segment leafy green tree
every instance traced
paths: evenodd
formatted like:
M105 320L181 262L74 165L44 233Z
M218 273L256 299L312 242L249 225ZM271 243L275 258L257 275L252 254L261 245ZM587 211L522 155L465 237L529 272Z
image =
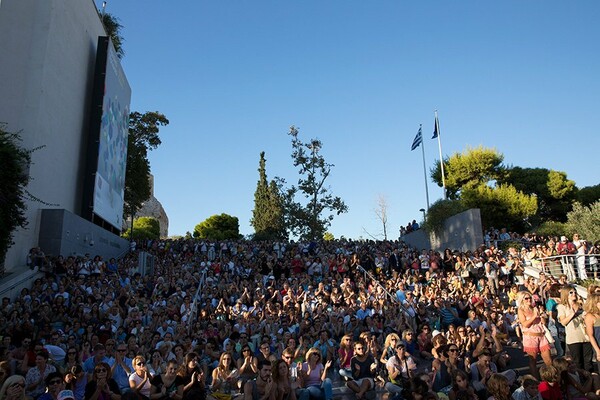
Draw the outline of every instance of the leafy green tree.
M288 133L292 139L292 153L293 165L298 168L299 178L296 184L284 189L285 181L279 177L278 184L283 202L285 225L293 235L297 236L304 240L320 240L336 215L347 212L348 208L341 198L332 194L331 188L325 185L334 165L327 162L321 152L323 144L319 139L312 139L308 142L303 142L298 138L299 131L293 125Z
M9 247L13 244L12 238L14 230L19 227L26 228L27 222L24 214L26 209L25 199L26 192L25 188L29 181L28 166L30 162L30 152L21 148L18 144L21 140L18 133L12 133L5 131L4 125L0 124L0 175L0 272L4 272L4 260Z
M241 236L239 232L239 218L223 213L219 215L213 215L195 226L193 234L193 238L214 240L239 239Z
M465 206L469 208L480 208L481 212L482 222L484 226L505 227L515 230L524 230L527 225L527 220L537 212L537 200L535 196L525 194L516 190L512 185L500 185L496 188L492 188L486 185L480 185L475 187L462 190L461 199Z
M444 160L444 168L447 197L450 199L458 199L460 196L460 191L464 189L471 189L488 182L500 178L504 172L504 168L502 164L504 156L494 149L485 148L481 146L476 148L468 148L462 153L456 153ZM437 161L431 171L431 176L434 182L442 187L442 181L440 163Z
M133 223L133 234L135 238L148 239L160 239L160 226L159 222L156 218L150 217L141 217L135 219ZM131 231L129 230L123 234L123 237L130 239Z
M323 240L329 242L327 241L331 241L335 240L334 236L333 234L329 232L325 232L325 234L323 236Z
M600 240L600 201L597 201L589 206L584 206L577 202L574 203L572 211L568 213L566 226L570 237L575 233L579 233L581 237L589 242L596 242Z
M579 189L576 195L576 200L584 206L588 206L597 201L600 200L600 183L599 185L584 187Z
M281 201L278 188L273 180L270 185L267 181L265 152L260 152L259 170L259 178L254 197L254 205L253 216L250 222L255 231L254 240L261 240L282 239L286 237L283 218L283 213Z
M551 236L560 236L568 234L567 230L566 223L559 222L555 221L546 221L535 228L535 234L548 237Z
M530 168L512 167L506 169L504 176L498 182L512 185L518 190L524 193L537 196L538 202L538 211L537 216L538 220L543 221L551 220L561 222L565 222L567 212L571 209L577 190L574 181L567 179L566 173L542 168Z
M168 119L162 114L158 112L147 112L143 114L134 111L130 115L125 185L124 192L124 219L130 216L133 222L136 213L141 207L144 202L149 199L151 195L150 164L148 158L148 151L155 149L162 143L158 135L160 126L165 126L169 124Z
M122 59L125 54L123 47L124 40L121 34L121 30L123 27L120 23L118 18L109 13L104 13L101 18L106 32L110 38L119 59Z

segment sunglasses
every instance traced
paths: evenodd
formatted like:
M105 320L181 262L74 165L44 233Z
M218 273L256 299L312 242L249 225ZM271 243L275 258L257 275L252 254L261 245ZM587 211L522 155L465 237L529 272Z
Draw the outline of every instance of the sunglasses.
M145 364L145 362L139 362L135 365L140 366L144 366Z
M106 372L108 371L104 368L99 368L94 371L98 373L102 372Z
M458 352L458 349L450 349L447 351L454 353L454 352Z

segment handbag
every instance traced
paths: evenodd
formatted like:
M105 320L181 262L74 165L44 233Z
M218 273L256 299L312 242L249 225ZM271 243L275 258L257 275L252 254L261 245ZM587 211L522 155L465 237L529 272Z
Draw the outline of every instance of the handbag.
M544 333L545 337L551 345L552 344L555 342L555 341L550 331L546 325L544 325Z

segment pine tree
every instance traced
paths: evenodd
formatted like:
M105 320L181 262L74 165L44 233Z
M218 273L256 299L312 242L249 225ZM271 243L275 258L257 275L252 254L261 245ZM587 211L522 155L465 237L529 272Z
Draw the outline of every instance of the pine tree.
M283 220L281 202L277 185L274 180L269 184L267 178L265 152L260 153L259 169L258 167L259 177L255 194L253 216L250 222L255 231L254 240L260 240L281 239L285 237L285 231L283 227Z

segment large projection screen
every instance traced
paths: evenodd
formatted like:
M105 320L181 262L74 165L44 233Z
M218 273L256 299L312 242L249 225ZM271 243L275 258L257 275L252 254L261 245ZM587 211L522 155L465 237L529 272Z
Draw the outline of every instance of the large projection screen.
M101 218L119 230L123 227L123 218L124 191L126 167L128 131L130 108L131 90L112 43L105 41L108 46L104 85L104 91L102 103L102 113L98 149L98 160L94 185L93 206L93 213Z

